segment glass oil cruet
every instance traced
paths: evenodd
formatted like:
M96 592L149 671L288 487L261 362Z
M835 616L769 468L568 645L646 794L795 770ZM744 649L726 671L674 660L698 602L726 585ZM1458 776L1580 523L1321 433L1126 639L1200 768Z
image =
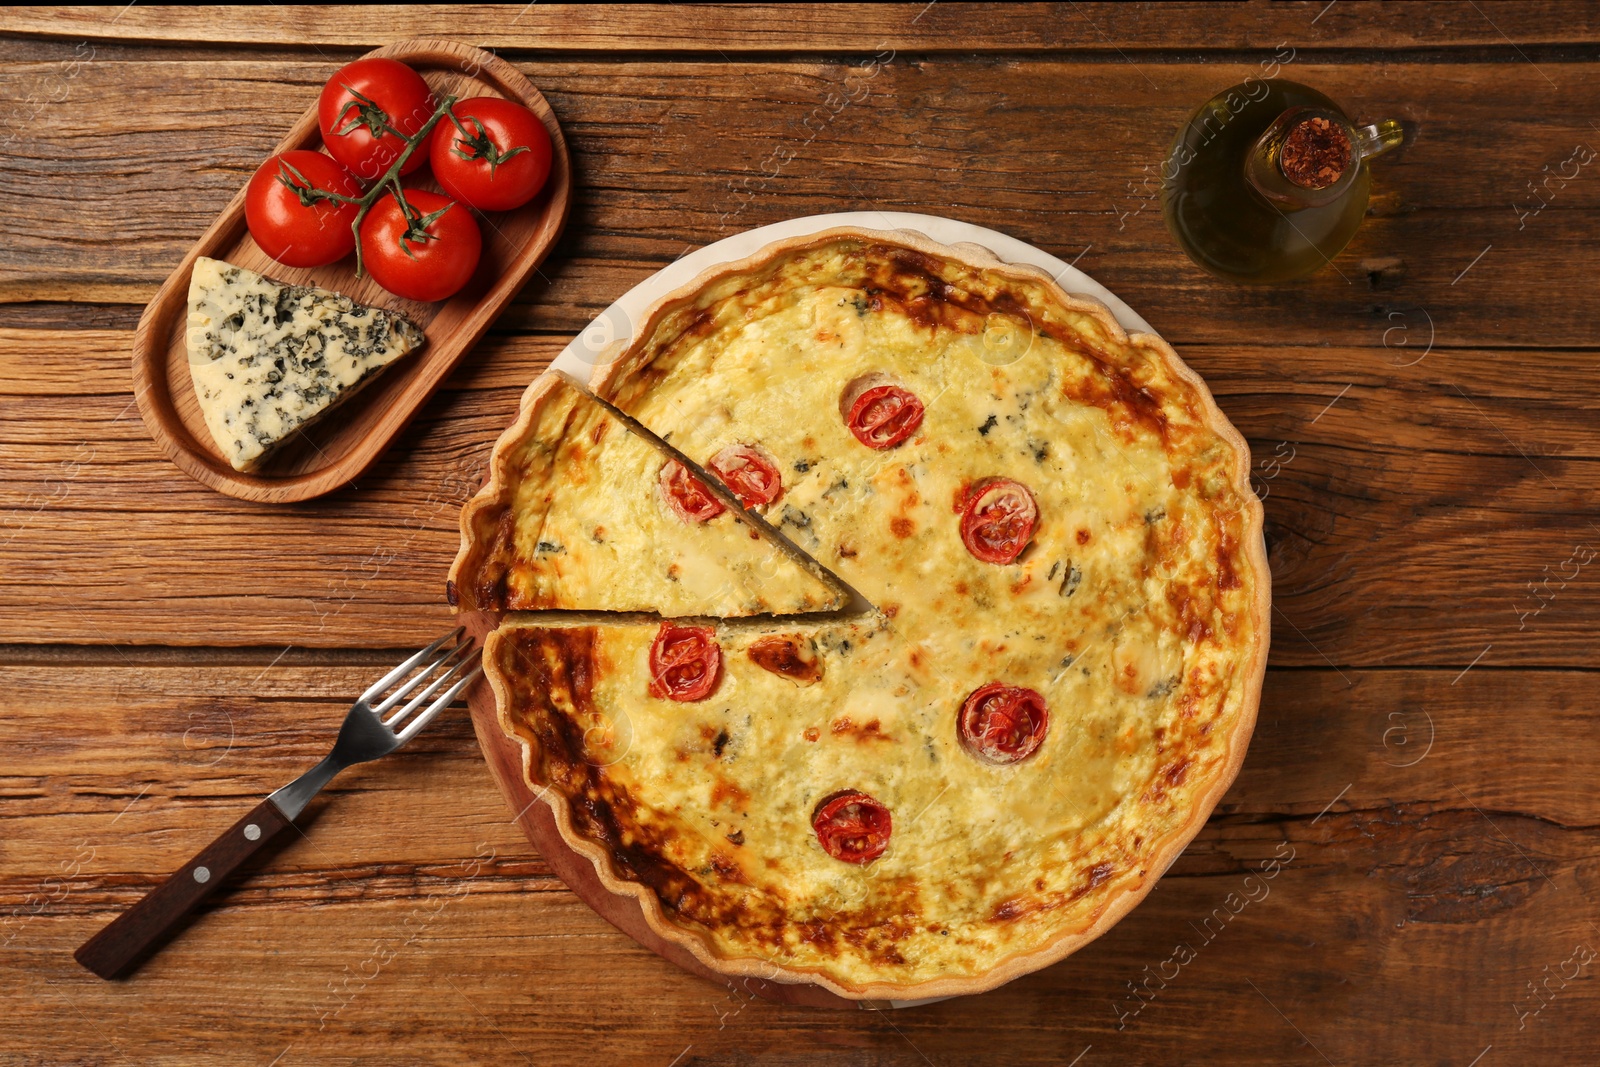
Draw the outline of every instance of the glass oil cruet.
M1176 134L1161 173L1163 215L1174 238L1196 264L1223 278L1246 283L1272 283L1302 277L1329 264L1353 236L1366 212L1370 186L1369 160L1399 145L1405 136L1401 123L1392 121L1357 127L1331 99L1311 88L1288 80L1251 78L1203 104Z

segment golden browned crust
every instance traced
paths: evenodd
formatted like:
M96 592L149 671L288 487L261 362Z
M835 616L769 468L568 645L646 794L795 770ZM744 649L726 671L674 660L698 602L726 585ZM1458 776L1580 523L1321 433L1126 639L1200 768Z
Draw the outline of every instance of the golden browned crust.
M558 404L571 383L559 374L546 373L530 384L521 398L518 417L501 435L492 452L485 484L463 508L460 517L461 542L447 579L447 599L459 611L505 609L505 578L511 564L514 515L511 506L514 485L512 467L519 447L552 406Z
M989 251L975 246L943 247L916 233L839 229L774 244L750 259L712 269L657 304L647 316L633 343L590 384L600 396L613 397L627 387L648 389L650 363L662 350L653 343L655 332L669 316L692 305L706 288L728 277L760 274L794 253L839 240L858 240L958 263L1044 289L1064 309L1090 316L1115 343L1134 345L1156 355L1168 370L1191 390L1202 422L1231 452L1229 479L1243 510L1234 544L1224 533L1220 568L1237 566L1250 575L1251 642L1238 666L1243 680L1241 706L1234 710L1224 742L1226 757L1194 801L1186 819L1152 846L1141 879L1111 879L1102 908L1087 929L1065 930L1045 944L1011 956L983 974L906 984L887 981L848 986L816 971L786 968L764 959L721 957L690 929L672 921L663 909L659 891L671 876L606 842L607 836L592 807L591 776L554 781L545 754L555 752L559 737L535 733L513 721L507 710L515 701L533 699L529 688L503 673L504 638L496 634L485 651L504 729L524 745L525 770L534 786L550 785L543 795L568 846L591 859L603 883L613 892L636 899L654 932L684 946L719 973L816 984L853 999L920 999L982 992L1066 957L1104 932L1141 900L1205 822L1241 767L1259 706L1269 634L1270 580L1262 537L1262 507L1249 488L1249 447L1220 411L1202 380L1158 336L1128 335L1100 302L1067 294L1041 270L999 262ZM579 685L593 665L576 645L550 656L544 669L565 673L568 685ZM1136 417L1143 399L1114 384L1105 402L1120 404ZM579 814L573 804L591 804Z

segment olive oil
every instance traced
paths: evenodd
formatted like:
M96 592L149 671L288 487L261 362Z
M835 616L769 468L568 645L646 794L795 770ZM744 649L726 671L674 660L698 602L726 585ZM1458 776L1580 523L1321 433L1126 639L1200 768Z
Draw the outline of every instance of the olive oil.
M1332 100L1307 86L1282 79L1251 79L1217 95L1199 108L1176 134L1161 172L1163 213L1170 232L1193 261L1215 275L1242 283L1271 283L1301 277L1329 264L1353 237L1367 209L1371 175L1362 162L1399 144L1404 132L1398 123L1388 122L1356 129ZM1324 166L1307 168L1301 148L1307 133L1320 135Z

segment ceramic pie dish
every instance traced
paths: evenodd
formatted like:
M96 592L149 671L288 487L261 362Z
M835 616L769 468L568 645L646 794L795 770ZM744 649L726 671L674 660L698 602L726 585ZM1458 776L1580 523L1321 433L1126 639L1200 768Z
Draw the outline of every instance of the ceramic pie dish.
M944 246L916 233L847 227L788 238L703 274L650 308L627 344L566 402L586 416L549 420L550 381L536 382L494 453L489 484L467 508L451 587L461 607L494 613L500 625L485 647L499 733L517 748L520 783L547 805L563 845L588 862L608 894L635 903L651 933L717 974L816 986L846 1000L900 1001L979 992L1061 959L1106 931L1144 896L1199 829L1238 771L1253 727L1266 658L1270 585L1246 447L1199 379L1159 337L1127 333L1101 302L1068 294L1047 274L972 245ZM525 531L516 565L537 579L537 600L500 596L485 568L527 523L543 529L561 513L559 540ZM791 595L802 571L860 596L843 607ZM728 521L768 552L754 565L713 534ZM671 599L672 569L714 579L695 597ZM652 530L648 542L597 553L622 523Z

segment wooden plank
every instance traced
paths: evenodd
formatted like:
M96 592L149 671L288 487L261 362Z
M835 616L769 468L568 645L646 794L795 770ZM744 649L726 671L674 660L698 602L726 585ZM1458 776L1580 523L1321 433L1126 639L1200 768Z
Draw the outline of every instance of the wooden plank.
M479 47L543 53L577 51L781 54L817 52L869 52L878 46L918 52L1113 52L1118 49L1162 48L1195 51L1273 47L1286 40L1298 46L1389 49L1593 43L1600 35L1594 10L1581 5L1483 0L1479 3L1328 5L1322 0L1286 4L1254 0L1250 4L1118 4L1112 3L991 5L937 4L832 4L782 9L760 5L644 5L597 7L578 5L437 5L272 9L249 15L229 7L194 10L13 8L0 17L0 33L97 40L228 43L260 48L262 44L367 48L412 36L453 36Z
M1389 664L1600 665L1590 623L1600 606L1594 559L1600 544L1600 444L1584 384L1596 374L1593 352L1437 350L1407 367L1421 350L1203 346L1183 350L1253 445L1275 579L1273 663L1357 668ZM322 501L279 507L235 502L196 485L159 456L131 404L126 368L128 334L105 331L0 331L0 570L0 619L12 640L32 642L330 647L421 644L448 623L442 580L456 549L458 507L477 487L492 442L512 419L521 391L560 349L559 337L495 337L484 342L367 478Z
M100 305L51 302L0 304L0 328L53 330L102 329L131 331L136 327L143 308L135 305L117 304Z
M352 699L400 658L397 654L361 666L207 665L202 658L191 665L74 667L70 692L63 692L63 670L56 666L0 666L12 711L3 735L15 755L0 780L6 802L7 885L19 870L49 871L70 827L116 821L100 849L93 890L101 902L130 900L200 848L261 798L315 764L329 749ZM492 873L508 888L552 889L550 871L528 850L479 754L465 706L445 714L405 749L381 762L350 769L333 782L300 824L315 837L293 841L250 888L264 900L339 900L356 888L360 899L411 898L457 860L463 840L487 840L509 865ZM373 834L373 826L404 825L403 835ZM310 877L335 868L333 881Z
M1399 322L1427 325L1438 345L1592 345L1585 279L1600 271L1600 182L1552 183L1537 216L1531 189L1595 136L1580 120L1600 102L1600 70L1512 63L1348 65L1293 61L1283 71L1317 85L1367 118L1395 115L1417 123L1416 142L1378 163L1370 219L1332 269L1293 285L1259 288L1221 284L1187 263L1160 218L1156 179L1166 143L1191 107L1228 83L1262 72L1256 62L1129 64L1027 59L975 62L939 57L900 57L864 70L854 61L614 63L565 59L522 64L559 112L575 152L579 201L564 241L502 320L502 329L575 332L622 291L689 249L751 227L822 211L883 208L949 215L1009 232L1073 261L1126 298L1176 344L1232 343L1243 337L1304 344L1379 345ZM52 91L75 46L61 43L61 61L11 64L0 81L0 106L42 108L0 157L0 197L17 206L0 255L0 301L144 302L315 92L338 60L179 61L145 48L137 60L91 61Z
M71 962L71 948L205 840L216 825L314 756L372 666L218 666L199 656L193 664L82 668L67 687L55 666L0 667L8 714L0 718L6 861L0 879L0 980L10 1010L0 1014L0 1058L31 1063L48 1031L53 1063L184 1062L218 1055L284 1063L403 1058L424 1047L436 1061L623 1062L932 1063L977 1062L1002 1039L1009 1063L1063 1064L1093 1046L1081 1063L1178 1062L1201 1047L1228 1063L1468 1062L1490 1044L1506 1063L1587 1052L1600 1036L1600 985L1554 979L1540 999L1527 988L1560 971L1579 946L1600 947L1589 899L1599 803L1568 771L1595 743L1586 721L1591 673L1494 670L1452 685L1453 671L1380 671L1350 688L1334 670L1270 671L1253 752L1224 807L1149 898L1105 937L1066 962L982 997L896 1013L785 1010L686 976L626 941L552 881L517 836L477 756L464 714L443 720L407 752L344 777L314 823L127 985L101 984ZM1398 711L1415 731L1403 746L1383 724ZM1438 732L1432 750L1419 754L1422 709ZM1406 1025L1347 1026L1348 1018L1403 1019Z
M9 710L0 735L11 758L0 778L6 800L8 867L0 882L15 890L14 870L47 866L63 822L116 815L121 851L108 854L104 892L114 893L142 877L144 852L168 850L174 867L189 855L173 828L191 827L205 845L205 827L221 825L325 755L353 697L400 658L398 653L364 652L364 663L317 662L314 653L247 664L217 662L212 650L194 649L151 663L131 654L71 668L71 687L60 664L0 664ZM1428 810L1502 813L1576 832L1597 832L1600 797L1581 777L1564 773L1571 762L1599 744L1585 721L1594 677L1585 671L1474 670L1394 669L1342 674L1329 668L1270 669L1255 737L1242 775L1218 809L1217 818L1230 826L1274 815L1303 822L1395 812L1410 818ZM379 870L401 862L420 872L454 859L460 839L485 836L503 852L521 839L477 749L465 708L447 715L398 755L336 778L316 814L321 852L295 853L296 864ZM418 823L401 841L368 830L390 818ZM282 887L289 897L315 893L298 878ZM419 787L438 796L420 810L410 802ZM548 879L548 868L503 872ZM1195 860L1189 871L1211 870L1215 860ZM404 896L405 886L388 885L382 893Z
M981 997L895 1012L834 1013L780 1008L683 974L626 941L566 893L499 894L470 877L470 845L436 890L415 900L225 908L204 917L185 939L124 987L109 987L76 968L69 951L110 912L37 917L0 961L13 1008L0 1019L0 1048L24 1063L50 1033L50 1061L94 1064L242 1059L262 1063L393 1062L427 1048L429 1062L646 1063L906 1064L981 1063L1003 1047L1007 1063L1058 1066L1092 1048L1082 1063L1181 1062L1199 1046L1230 1064L1340 1063L1467 1062L1491 1045L1510 1062L1583 1061L1596 1039L1596 982L1552 980L1544 1008L1528 989L1595 942L1566 869L1555 874L1566 886L1517 903L1515 917L1473 926L1406 921L1405 888L1325 869L1334 858L1297 844L1290 865L1269 883L1243 874L1171 879L1107 936L1065 962ZM1283 842L1260 826L1246 846L1258 864ZM1348 1026L1351 1017L1401 1023Z
M669 964L625 944L586 909L564 898L504 899L455 882L426 902L212 914L182 958L162 959L126 989L108 988L75 971L68 951L84 920L38 919L35 950L9 954L30 969L9 980L17 1008L0 1023L0 1041L19 1054L36 1051L37 1034L48 1031L55 1063L190 1062L228 1057L267 1063L379 1062L428 1049L429 1062L628 1063L679 1063L878 1064L977 1063L1004 1047L1008 1063L1061 1065L1091 1047L1106 1062L1180 1062L1200 1044L1227 1063L1266 1064L1388 1062L1391 1056L1465 1064L1491 1044L1512 1062L1543 1062L1593 1049L1594 982L1551 983L1560 996L1518 1031L1517 1007L1534 1001L1524 987L1595 939L1571 912L1545 907L1511 938L1469 937L1441 925L1409 925L1381 942L1365 937L1400 917L1393 909L1363 908L1322 875L1290 868L1270 883L1271 895L1234 918L1207 944L1191 931L1241 889L1241 875L1166 887L1108 936L1065 963L974 1001L958 1001L892 1014L784 1010L673 972ZM1130 1018L1134 996L1124 987L1173 964L1180 943L1196 956ZM1384 1021L1404 1010L1404 1030L1342 1024L1355 1012ZM1444 993L1449 976L1463 972L1477 979Z

